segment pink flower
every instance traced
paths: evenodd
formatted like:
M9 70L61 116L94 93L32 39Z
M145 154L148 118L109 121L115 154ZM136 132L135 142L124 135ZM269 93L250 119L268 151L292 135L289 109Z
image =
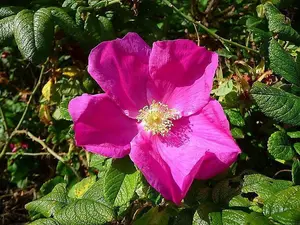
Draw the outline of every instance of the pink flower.
M186 194L194 179L208 179L225 170L235 161L240 150L231 135L228 122L220 104L215 100L210 98L214 74L218 64L218 55L199 46L188 40L160 41L154 43L152 49L135 33L128 33L124 38L111 41L103 42L93 49L89 57L88 71L105 92L105 94L89 95L85 94L72 100L69 105L69 110L74 122L74 126L76 143L91 152L114 158L119 158L129 155L131 159L143 174L149 183L167 199L179 204Z

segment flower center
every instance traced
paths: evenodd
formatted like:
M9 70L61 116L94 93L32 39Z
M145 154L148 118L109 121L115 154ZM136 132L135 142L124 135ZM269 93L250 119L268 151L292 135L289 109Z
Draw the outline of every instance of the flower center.
M141 122L144 127L145 131L150 131L153 135L157 134L161 134L163 136L167 134L169 132L173 125L172 121L177 119L180 117L179 116L178 112L174 109L169 109L167 105L160 102L157 102L153 100L151 105L150 106L146 106L139 110L139 114L137 117L138 122Z

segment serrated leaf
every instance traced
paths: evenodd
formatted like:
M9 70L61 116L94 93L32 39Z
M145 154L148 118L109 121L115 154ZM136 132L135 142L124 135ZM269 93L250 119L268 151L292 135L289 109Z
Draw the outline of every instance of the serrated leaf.
M290 160L294 157L295 153L295 152L290 142L289 141L287 134L283 131L276 131L269 137L268 144L268 150L271 155L276 159L285 160Z
M263 213L274 220L286 225L296 225L300 223L300 186L293 186L279 192L272 196L263 207Z
M0 45L2 45L6 43L9 39L13 38L14 34L14 22L15 16L13 15L0 20Z
M0 19L11 16L16 14L23 9L20 7L12 6L8 6L6 7L1 7L0 10Z
M166 210L164 209L160 209L157 205L157 207L152 208L146 213L141 217L137 219L137 220L133 222L133 225L167 225L169 220L169 216Z
M45 61L46 57L50 54L52 47L52 43L54 32L54 26L50 11L46 8L42 8L34 13L30 10L23 10L16 15L14 21L14 34L16 42L21 53L25 58L38 63Z
M61 225L80 225L84 224L87 225L104 224L112 220L113 220L114 216L113 210L107 206L99 202L91 200L85 199L78 199L65 207L61 210L55 214L55 218L60 224Z
M72 198L76 198L81 199L83 196L88 190L96 181L96 176L93 176L82 179L80 182L79 182L74 185L73 186L70 190L68 194L69 197Z
M268 19L269 23L269 30L274 33L277 34L280 39L293 42L296 44L300 44L300 36L297 32L296 30L295 30L288 24L284 15L280 13L280 12L274 5L270 3L265 3L264 6L266 18Z
M46 218L48 219L39 219L27 225L60 225L57 221L51 218Z
M120 159L113 161L110 167L107 171L104 178L104 196L112 205L116 206L120 206L124 205L130 201L134 194L138 184L139 178L139 174L136 170L133 164L128 157L126 158Z
M272 69L274 73L279 75L281 76L291 83L300 86L300 69L298 65L297 65L295 61L289 53L284 50L276 40L273 39L270 41L269 50L270 68Z
M69 200L68 202L66 187L66 184L59 184L54 187L54 189L50 193L43 197L35 201L29 203L24 206L27 210L36 212L41 213L44 217L49 217L55 214L61 209L68 204Z
M300 185L300 162L297 160L295 160L292 165L292 180L295 185Z
M264 202L280 191L292 186L292 182L283 180L276 180L265 176L260 174L250 174L252 175L247 175L244 177L244 181L242 189L242 193L254 193L258 195L260 201Z
M288 124L295 125L300 125L300 98L294 95L277 88L267 86L261 83L256 82L251 90L252 95L262 112L278 121Z

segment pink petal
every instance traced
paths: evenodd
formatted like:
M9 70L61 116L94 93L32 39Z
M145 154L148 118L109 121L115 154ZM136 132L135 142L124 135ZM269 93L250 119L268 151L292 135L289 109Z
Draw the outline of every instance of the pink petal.
M151 50L149 46L135 33L129 33L122 39L115 39L117 40L103 42L94 48L89 55L88 71L104 91L117 102L117 103L129 116L134 117L137 115L138 110L147 105L146 94L146 84L149 73L148 65L149 61L149 57Z
M164 161L161 157L156 145L155 140L157 139L152 140L152 138L142 131L134 138L131 144L131 151L129 155L131 159L139 169L144 175L149 184L153 187L160 193L168 200L171 200L179 205L183 197L180 189L174 180L171 173L169 166Z
M150 75L153 81L148 83L149 94L148 97L148 101L154 99L162 102L168 105L169 107L174 108L181 112L183 116L188 116L200 110L209 100L212 87L214 74L218 64L218 54L208 51L202 47L198 47L194 42L187 40L176 40L174 41L165 41L155 42L151 53L149 65L150 69Z
M130 156L137 166L142 172L150 184L163 195L166 199L171 200L178 204L186 194L190 186L195 178L203 179L207 179L212 177L228 168L236 159L241 150L230 135L228 123L221 107L217 101L211 100L199 113L189 117L185 117L175 121L172 130L164 137L156 135L138 135L132 142L132 148Z
M107 94L89 95L86 94L72 99L69 104L69 111L74 123L74 127L76 144L85 148L89 151L109 157L118 158L124 157L125 155L129 154L131 140L137 135L137 126L136 121L126 116L122 111Z

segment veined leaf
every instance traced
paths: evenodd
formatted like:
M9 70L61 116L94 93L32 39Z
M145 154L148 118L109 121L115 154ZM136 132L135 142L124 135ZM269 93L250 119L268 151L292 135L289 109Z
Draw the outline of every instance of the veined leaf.
M85 199L78 199L65 207L61 210L55 214L55 218L59 223L61 225L80 225L84 224L87 225L104 224L114 219L114 215L113 210L107 206L99 202L91 200Z
M256 193L262 202L266 201L280 191L292 186L292 182L283 180L276 180L265 176L260 174L250 174L252 175L247 175L244 177L244 181L242 189L243 194L244 193Z
M0 45L2 45L8 41L9 39L13 38L14 32L14 22L15 16L13 15L0 20Z
M288 124L295 125L300 125L300 98L294 95L277 88L267 86L261 83L256 82L251 90L252 95L262 112L278 121Z
M57 221L51 218L46 218L48 219L39 219L29 224L30 225L60 225Z
M52 42L54 31L54 27L50 12L47 8L40 8L35 14L30 10L23 10L16 15L14 21L14 34L16 42L21 53L25 58L39 63L44 61L50 53L52 46Z
M286 19L284 15L280 13L280 11L271 3L268 2L264 4L265 12L267 18L269 22L269 30L274 33L278 34L278 37L283 40L290 41L294 42L294 43L299 45L300 43L300 36L297 32L297 31L292 28L286 21Z
M159 210L159 207L155 207L153 208L152 208L146 213L141 217L136 220L133 224L134 225L166 225L168 224L169 216L166 210Z
M49 217L55 214L65 206L67 205L69 201L67 197L66 184L60 184L56 185L52 191L53 192L51 192L45 196L35 201L29 203L24 206L27 210L36 212L40 213L46 217Z
M20 7L13 6L9 6L7 7L1 7L0 10L0 19L3 18L11 16L16 14L23 9Z
M273 39L270 41L269 50L270 67L273 71L273 72L281 76L293 84L300 86L300 68L296 63L290 54L284 50L276 40Z
M268 216L282 224L289 225L295 225L300 224L300 186L293 186L281 191L276 194L272 196L272 198L268 200L268 202L264 205L263 210L264 215Z
M123 159L115 160L107 171L104 178L104 196L112 205L116 206L120 206L124 205L130 201L134 194L139 180L139 172L135 168L128 157Z
M290 160L294 157L295 153L295 152L291 144L288 139L288 135L284 132L282 131L276 131L269 137L268 144L268 150L271 155L276 159L285 160Z
M71 37L75 40L79 42L79 43L84 46L82 47L91 46L91 43L89 43L89 39L88 36L84 35L84 32L78 27L76 23L63 9L55 7L50 7L51 13L53 17L55 22L57 23L59 27L63 29L65 33Z

